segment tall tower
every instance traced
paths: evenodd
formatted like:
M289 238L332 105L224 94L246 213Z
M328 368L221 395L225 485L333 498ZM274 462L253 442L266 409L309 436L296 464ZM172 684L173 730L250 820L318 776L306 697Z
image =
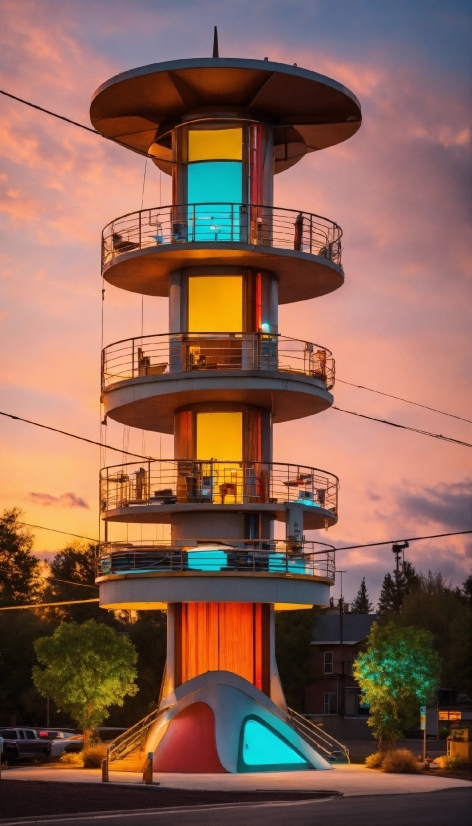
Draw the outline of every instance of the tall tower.
M107 282L126 291L169 298L169 331L117 342L104 348L102 366L102 399L106 415L127 426L174 435L174 460L151 459L102 469L100 504L106 532L99 563L100 604L105 608L167 610L168 634L167 664L160 696L160 712L148 733L146 752L153 751L155 770L201 772L328 768L328 764L293 730L279 679L274 650L274 611L327 605L334 578L334 558L325 544L305 541L303 531L328 527L337 521L338 477L305 465L272 462L272 425L322 412L333 403L334 361L327 347L281 335L278 326L278 304L302 301L326 294L343 285L340 227L319 215L273 206L273 175L295 165L306 153L334 145L354 135L361 123L360 105L351 92L333 80L297 67L265 61L213 58L156 63L115 76L97 90L91 104L91 122L102 133L136 152L149 153L162 172L172 175L172 205L146 209L114 219L103 231L102 272ZM112 539L117 523L170 524L170 540L125 542ZM285 523L285 539L274 539L274 522Z

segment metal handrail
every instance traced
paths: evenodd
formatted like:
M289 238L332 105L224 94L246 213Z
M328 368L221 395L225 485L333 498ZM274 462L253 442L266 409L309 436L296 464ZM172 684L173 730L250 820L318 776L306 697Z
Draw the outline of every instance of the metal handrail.
M161 540L134 542L108 542L101 545L97 566L97 576L104 576L129 572L152 573L174 573L198 571L208 573L237 573L295 575L322 577L335 581L335 552L333 547L319 542L264 539L256 540L209 541L187 539L179 545L168 540Z
M280 504L294 502L337 514L339 481L337 476L321 469L295 464L257 461L177 459L150 459L105 467L100 471L100 499L102 512L114 509L135 506L142 507L187 504L233 505L250 504Z
M249 204L226 202L210 202L195 204L180 204L149 208L117 217L105 227L102 234L102 268L114 259L128 252L150 247L157 249L164 245L194 242L211 243L237 243L293 250L319 256L341 266L341 244L342 230L335 222L318 215L296 210L257 204Z
M297 732L318 750L322 751L329 757L326 759L334 758L336 753L343 752L348 763L350 762L349 753L349 749L338 741L333 737L320 729L302 715L289 707L287 710Z
M156 709L137 723L114 739L108 746L108 758L110 762L116 760L123 759L127 756L139 745L144 748L145 738L150 727L160 714L164 712L168 707L160 709Z
M327 389L332 389L335 381L335 364L330 350L320 345L275 334L259 332L188 332L155 334L124 339L108 345L102 352L102 392L112 383L144 376L183 372L215 370L251 370L288 372L309 376L323 382Z

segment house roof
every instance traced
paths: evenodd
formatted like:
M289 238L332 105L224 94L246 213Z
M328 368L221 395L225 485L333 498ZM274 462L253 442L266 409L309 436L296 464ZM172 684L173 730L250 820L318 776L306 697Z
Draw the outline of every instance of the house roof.
M368 614L348 613L343 615L343 644L355 644L365 639L368 634L373 623L377 618L377 614ZM311 645L329 644L340 644L340 623L339 614L325 614L318 617L314 626Z

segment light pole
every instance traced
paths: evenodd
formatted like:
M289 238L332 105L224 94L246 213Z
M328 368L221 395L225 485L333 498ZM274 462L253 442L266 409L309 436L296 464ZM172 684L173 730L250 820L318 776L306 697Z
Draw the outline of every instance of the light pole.
M340 641L340 660L341 664L340 685L340 691L339 714L344 715L345 706L344 699L344 678L343 655L343 601L342 578L343 573L346 573L345 569L336 571L341 575L341 583L339 605L339 619Z

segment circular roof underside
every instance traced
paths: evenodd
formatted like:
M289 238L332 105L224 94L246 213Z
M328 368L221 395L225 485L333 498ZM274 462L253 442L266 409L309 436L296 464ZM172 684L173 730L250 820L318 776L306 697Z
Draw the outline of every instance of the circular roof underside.
M90 114L92 124L100 133L139 153L147 154L155 141L157 133L162 134L191 115L203 115L207 112L218 113L223 117L247 117L270 122L274 130L275 173L291 167L307 153L340 143L356 133L361 123L360 103L350 90L328 77L294 66L266 61L225 58L203 58L152 64L117 75L99 87L92 98ZM165 172L170 172L171 150L162 145L162 153L155 161Z

